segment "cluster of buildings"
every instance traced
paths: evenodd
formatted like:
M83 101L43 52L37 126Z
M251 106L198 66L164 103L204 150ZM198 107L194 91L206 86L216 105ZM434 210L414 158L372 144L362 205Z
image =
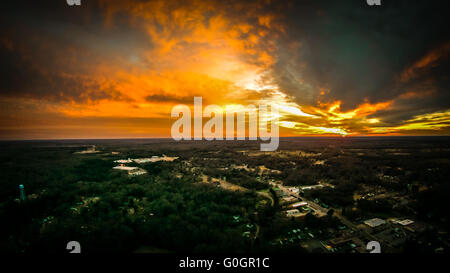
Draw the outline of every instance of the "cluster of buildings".
M308 208L308 203L303 201L299 201L301 202L296 202L289 205L288 206L288 210L285 211L286 216L291 217L295 217L304 216L308 213L314 210L309 207Z
M308 251L314 253L366 253L371 251L367 249L367 242L375 240L379 242L382 247L382 252L400 251L406 240L414 237L416 232L420 232L424 226L409 219L391 219L385 220L378 218L363 220L356 230L343 225L337 227L321 229L309 229L306 227L301 229L297 228L289 231L276 241L272 243L281 245L290 244L299 244Z
M167 161L171 162L179 158L177 157L169 157L165 155L161 156L153 156L149 158L140 158L132 159L130 158L126 159L122 159L116 160L113 162L123 164L130 163L134 162L139 164L150 163L161 161Z
M366 245L360 238L356 237L342 237L340 238L336 238L329 240L327 244L325 245L325 249L329 252L333 253L337 252L338 253L348 253L346 252L355 253L365 253L367 252L366 247Z
M298 229L293 229L289 231L281 238L276 241L271 243L273 245L287 245L291 244L304 243L309 240L314 239L315 237L312 230L309 230L306 226L304 229L296 228Z
M291 195L283 190L278 188L274 188L275 193L278 197L281 203L285 208L284 212L286 216L291 217L301 217L305 215L310 212L314 212L314 210L309 206L307 202L303 201L299 198ZM295 187L291 187L287 189L290 193L299 194L299 189Z
M354 253L367 253L366 245L368 241L379 241L384 248L384 252L395 252L401 250L406 241L411 239L424 230L425 226L410 219L389 219L373 218L357 221L360 223L348 224L343 224L338 227L328 228L324 230L293 230L287 235L277 240L274 244L299 244L306 248L309 252ZM319 217L325 215L328 208L325 204L321 204L318 199L310 202L303 199L302 191L333 186L325 183L319 183L316 185L297 187L275 187L274 191L284 209L284 214L288 217L301 217L312 212Z
M327 187L332 188L334 188L334 185L328 183L322 182L317 183L319 184L313 185L301 186L300 189L301 193L302 192L309 190L319 189Z
M358 226L356 230L342 234L328 241L326 245L325 245L328 252L356 252L360 253L369 252L366 248L366 244L368 241L376 239L375 241L379 242L382 247L384 252L397 251L403 246L406 241L414 236L416 231L422 231L422 225L418 223L416 224L413 220L407 219L400 220L398 219L387 219L373 218L362 221Z
M120 164L117 166L113 167L113 169L118 170L127 171L130 176L142 175L147 173L147 171L143 169L138 167L126 166L125 164L131 163L135 163L142 164L152 162L150 163L161 161L167 161L171 162L179 158L177 157L169 157L165 155L161 156L153 156L149 158L142 158L130 159L132 158L115 160L114 162Z
M102 151L96 150L96 146L94 145L92 145L92 146L83 151L75 152L75 154L87 154L98 153Z

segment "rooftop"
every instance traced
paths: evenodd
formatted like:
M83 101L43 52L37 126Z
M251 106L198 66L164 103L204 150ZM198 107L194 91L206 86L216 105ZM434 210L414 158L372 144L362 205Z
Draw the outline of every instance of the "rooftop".
M386 221L379 218L375 218L368 220L364 221L364 225L365 224L371 227L376 227L382 225L386 223Z
M298 202L293 204L292 203L292 207L297 207L306 206L307 204L307 202Z
M404 219L406 220L397 221L397 223L403 226L404 226L414 223L414 221L409 219Z
M137 167L121 166L117 166L113 167L113 169L120 170L124 170L129 171L134 170L139 168Z

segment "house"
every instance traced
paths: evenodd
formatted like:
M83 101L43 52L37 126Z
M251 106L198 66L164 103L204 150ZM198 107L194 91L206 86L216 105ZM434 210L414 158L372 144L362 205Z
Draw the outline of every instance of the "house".
M325 186L321 184L316 184L318 185L302 186L301 189L303 191L308 190L312 190L325 187Z
M284 197L282 198L284 202L288 203L293 202L297 200L297 198L292 196L286 196L288 197Z
M145 174L147 173L146 171L140 168L136 167L132 167L121 165L113 167L113 169L118 170L120 170L127 171L130 176L133 176Z
M295 208L298 207L303 207L307 205L307 202L298 202L291 205L291 206Z
M364 225L365 224L370 227L373 228L377 227L386 223L386 221L378 218L374 218L372 219L371 219L364 221Z
M132 163L133 161L132 159L128 158L129 159L124 159L116 160L113 162L123 164L128 163Z
M295 216L300 215L300 211L297 209L293 209L285 211L287 217L288 216Z
M338 237L340 238L336 238L329 240L329 244L325 247L331 252L337 252L344 251L363 253L367 252L365 248L365 245L363 241L356 237Z
M94 145L90 146L92 147L85 149L87 150L76 152L74 153L77 154L85 154L98 153L101 151L97 150L96 151L96 146Z
M143 169L139 168L129 171L128 172L129 175L131 176L142 175L147 173L147 171Z
M177 157L169 157L165 155L161 156L153 156L150 158L139 158L133 159L129 158L127 159L123 159L115 160L114 162L118 163L122 163L122 164L126 163L130 163L135 162L139 164L141 164L151 162L163 161L167 161L171 162L179 158Z
M399 221L395 222L403 226L406 226L411 224L415 222L414 221L409 219L406 219L404 220Z
M113 169L120 170L131 171L139 168L137 167L132 167L120 165L118 166L113 167Z

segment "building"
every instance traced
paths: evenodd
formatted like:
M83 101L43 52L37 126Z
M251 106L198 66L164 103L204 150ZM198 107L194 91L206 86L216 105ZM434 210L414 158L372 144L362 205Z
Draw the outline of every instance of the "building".
M22 184L20 184L19 187L19 200L21 201L25 201L26 198L24 189L24 185Z
M317 189L319 188L323 188L324 186L325 185L318 184L317 185L303 186L301 188L302 191L309 190Z
M126 164L124 163L132 163L133 161L132 159L128 158L129 159L123 159L113 161L116 163Z
M130 171L128 171L128 173L130 176L142 175L147 173L148 172L143 169L138 168Z
M152 162L164 161L168 161L171 162L179 158L177 157L168 157L165 155L161 156L163 157L157 156L153 156L150 158L140 158L132 159L130 158L126 159L122 159L116 160L113 162L125 164L126 163L130 163L134 162L140 164Z
M371 219L364 221L364 225L365 224L370 227L373 228L380 226L386 223L386 221L378 218L374 218L372 219Z
M350 237L352 238L345 237L341 237L339 238L335 238L328 241L329 245L325 246L329 252L341 252L348 253L346 252L353 253L365 253L367 252L365 248L365 243L358 238L356 237Z
M139 158L137 159L133 159L133 161L139 164L147 163L149 162L153 162L152 159L153 158Z
M163 161L167 161L171 162L179 158L177 157L168 157L165 155L161 156L153 156L150 158L144 158L134 159L135 162L141 164L141 163L154 162Z
M130 171L133 170L138 169L138 167L132 167L126 166L120 165L122 166L117 166L113 167L113 169L120 170Z
M284 213L286 213L286 216L296 216L300 215L300 211L297 209L290 209L292 210L288 210Z
M411 224L415 222L414 221L409 219L404 219L406 220L397 221L395 222L403 226L406 226Z
M297 201L297 198L292 196L286 196L288 197L284 197L282 198L284 202L288 203L292 202Z
M140 168L136 167L132 167L120 165L120 166L113 167L113 169L118 170L120 170L127 171L130 176L140 175L148 173L146 171Z
M293 204L290 206L294 207L294 208L307 206L308 203L306 202L298 202Z
M88 154L101 152L98 150L96 150L96 146L94 145L90 146L92 147L85 149L87 150L76 152L74 153L77 154Z

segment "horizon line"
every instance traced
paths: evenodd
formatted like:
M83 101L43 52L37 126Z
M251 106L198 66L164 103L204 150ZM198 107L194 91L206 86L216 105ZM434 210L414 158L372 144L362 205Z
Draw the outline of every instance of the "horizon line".
M177 141L170 137L114 137L112 138L40 138L32 139L34 138L26 139L0 139L0 142L17 141L49 141L78 140L138 140L136 139L145 140L145 139L152 140L172 140L176 142L187 141L193 141L197 142L202 141L209 141L207 142L216 141L220 140L208 140L204 139L198 140L190 139L192 140L183 140ZM450 135L364 135L344 136L336 135L338 136L322 135L313 135L311 136L282 136L277 138L281 139L294 138L337 138L341 139L352 138L385 138L408 137L450 137ZM250 140L246 138L245 140L237 140L239 139L228 140L224 139L219 141L224 141L228 142L232 141L256 141L254 140ZM257 141L263 141L258 139Z

